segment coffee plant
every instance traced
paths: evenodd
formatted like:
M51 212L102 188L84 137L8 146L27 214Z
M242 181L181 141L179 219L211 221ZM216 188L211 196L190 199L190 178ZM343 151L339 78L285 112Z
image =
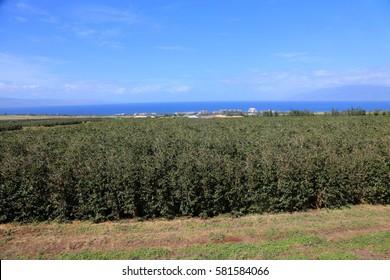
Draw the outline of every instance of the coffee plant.
M141 119L114 119L97 122L81 122L73 125L55 126L0 132L0 223L12 222L91 220L95 222L125 218L173 218L179 216L209 217L224 213L239 215L250 213L279 212L289 212L320 208L330 208L362 203L390 204L390 116L340 116L336 118L329 116L303 116L267 118L197 119L173 118Z

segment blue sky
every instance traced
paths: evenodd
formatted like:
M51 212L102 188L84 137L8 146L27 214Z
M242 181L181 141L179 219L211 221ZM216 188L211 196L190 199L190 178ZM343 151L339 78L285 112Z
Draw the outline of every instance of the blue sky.
M293 100L302 99L319 100L314 92L330 88L360 86L390 87L390 0L328 0L324 1L290 0L204 0L164 0L60 1L44 0L0 1L0 98L32 99L87 100L118 103L125 102L272 100ZM381 96L369 95L372 100L390 100L390 91L382 91ZM350 92L347 98L355 99L354 93Z

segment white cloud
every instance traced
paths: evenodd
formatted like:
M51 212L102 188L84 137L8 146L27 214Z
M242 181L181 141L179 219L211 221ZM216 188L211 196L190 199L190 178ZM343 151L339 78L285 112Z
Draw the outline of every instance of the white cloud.
M83 22L93 23L95 24L108 23L127 24L131 24L140 23L141 21L140 17L128 10L123 10L114 8L110 6L96 5L91 6L79 7L75 12L75 15Z
M123 35L123 31L119 27L113 28L101 28L100 26L80 24L73 23L64 25L62 29L73 34L82 39L88 41L94 45L109 49L116 50L121 50L125 49L125 45L119 41Z
M182 93L190 91L190 87L186 85L164 85L160 84L148 85L141 85L135 86L130 83L132 82L111 81L93 80L82 80L80 81L71 82L63 84L62 88L68 96L77 97L78 95L83 96L96 96L104 98L108 98L111 96L118 96L141 95L145 95L159 93Z
M326 70L316 70L314 71L313 72L313 76L316 77L330 77L334 75L334 73L330 71Z
M116 50L123 50L125 47L121 41L128 33L129 25L142 24L143 20L129 9L121 9L108 5L93 5L85 6L75 5L69 8L69 12L59 18L51 15L44 10L20 1L16 6L19 10L21 14L15 19L21 22L26 18L25 20L29 20L28 15L34 14L41 16L41 21L55 23L56 29L62 32L55 36L57 41L70 41L75 36L87 41L91 44L105 48Z
M118 95L122 95L126 92L126 88L124 87L121 87L117 88L114 92Z
M155 48L160 50L169 51L176 51L183 52L192 51L192 49L181 46L156 46Z
M35 15L40 16L40 20L44 22L53 23L57 23L59 22L58 18L50 14L45 10L31 5L23 2L19 2L15 4L18 10L26 15ZM17 17L17 20L25 20L26 22L26 18L22 17Z
M16 2L16 7L21 10L25 12L29 12L30 13L40 15L47 15L48 13L44 10L25 3L23 2L18 2L17 4Z
M321 59L320 58L308 52L283 52L279 53L274 53L274 55L282 59L286 60L290 62L305 62L309 63L312 62L316 62Z
M18 22L23 23L27 22L27 19L24 17L20 16L16 16L14 17Z
M149 86L137 86L131 89L131 93L136 94L152 93L161 91L162 89L162 87L160 86L153 86L147 85Z
M0 90L2 91L13 92L23 90L35 90L40 88L40 86L36 84L21 84L9 83L1 82L0 80Z
M174 12L178 11L178 10L186 5L187 4L182 2L184 1L177 2L179 1L175 1L167 4L166 5L161 7L160 10L164 12Z
M72 67L72 62L53 57L37 56L19 56L12 54L0 52L0 97L55 99L77 99L100 100L112 101L115 100L140 100L150 98L155 94L163 99L190 91L190 86L185 82L178 80L161 78L138 80L123 80L77 79L77 76L67 76L61 75L63 68L68 68Z
M121 42L115 41L103 41L99 43L101 46L106 47L110 49L120 51L120 50L124 50L125 48L125 47Z
M172 93L184 93L190 91L190 87L175 80L163 79L146 80L143 86L140 81L97 80L99 79L81 80L74 80L54 74L53 70L62 65L70 62L50 57L36 56L23 57L5 53L0 53L0 96L31 97L39 95L45 98L93 98L110 99L110 97L120 96L127 97L136 94L140 95L152 93Z
M0 97L23 98L41 97L43 96L50 97L53 93L52 89L55 88L58 82L58 77L50 71L52 63L50 62L51 58L37 57L17 56L10 54L0 53Z
M308 53L306 52L288 52L284 53L275 53L275 55L280 57L285 58L291 59L304 57L308 56Z
M326 71L315 72L314 75L318 80L320 82L325 86L355 85L379 85L386 86L390 85L390 68L379 68L375 69L363 68L359 68L355 69L352 69L345 71L334 72Z
M182 93L190 91L190 87L186 85L172 86L152 85L146 85L144 86L138 86L134 87L129 91L134 94L138 94L157 93L162 93L166 92L171 93Z
M366 68L359 68L342 71L332 71L321 69L313 71L303 71L267 72L259 72L246 76L239 76L226 78L220 80L220 83L233 87L240 87L266 93L285 92L289 93L294 92L299 92L324 88L351 85L365 85L390 86L390 68L378 68L374 69Z
M87 38L89 39L94 38L95 35L99 33L98 32L96 29L88 28L74 28L73 30L76 35L83 38Z
M78 80L80 81L69 82L71 83L66 83L63 85L63 89L68 92L76 91L81 94L87 93L100 94L108 94L108 95L116 91L117 90L120 83L113 81L91 80Z
M181 85L183 86L177 86L169 87L165 90L168 92L173 93L181 93L188 92L190 89L190 87L186 85Z
M51 64L53 64L55 60L47 57L24 57L12 55L13 54L0 53L0 80L16 84L35 84L48 85L54 82L57 78L49 69Z

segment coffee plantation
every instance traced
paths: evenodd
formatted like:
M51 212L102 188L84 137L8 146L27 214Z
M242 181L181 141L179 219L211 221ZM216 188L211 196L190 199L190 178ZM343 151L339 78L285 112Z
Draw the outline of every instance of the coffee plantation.
M304 211L309 209L332 208L361 203L390 204L390 116L328 116L290 116L267 118L262 117L221 119L197 119L175 118L140 119L129 118L104 120L97 122L79 122L64 126L40 126L21 130L17 123L11 123L19 130L0 132L0 223L15 222L90 220L97 222L125 218L172 218L180 216L209 217L225 213L240 215L251 213Z

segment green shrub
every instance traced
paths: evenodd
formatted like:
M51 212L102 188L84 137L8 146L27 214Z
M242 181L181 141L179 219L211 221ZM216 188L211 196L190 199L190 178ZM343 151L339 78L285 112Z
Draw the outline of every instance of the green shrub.
M107 120L99 122L88 122L39 130L0 131L0 222L28 222L48 220L91 220L96 222L125 218L143 218L189 216L208 217L224 213L239 215L250 213L297 211L325 207L329 208L361 203L390 204L390 139L388 133L390 129L389 116L341 116L337 118L299 116L295 117L223 119L203 119L196 121L182 118L168 119L139 119Z

